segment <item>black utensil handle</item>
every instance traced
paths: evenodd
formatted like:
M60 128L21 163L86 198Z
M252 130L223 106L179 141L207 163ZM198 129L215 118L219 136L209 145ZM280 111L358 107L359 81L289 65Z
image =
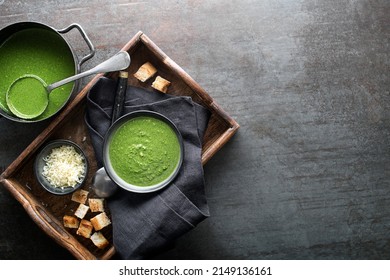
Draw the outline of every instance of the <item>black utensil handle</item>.
M125 97L126 93L128 76L128 72L124 71L120 71L119 74L115 96L115 98L112 115L111 120L111 124L112 124L121 116L123 109Z

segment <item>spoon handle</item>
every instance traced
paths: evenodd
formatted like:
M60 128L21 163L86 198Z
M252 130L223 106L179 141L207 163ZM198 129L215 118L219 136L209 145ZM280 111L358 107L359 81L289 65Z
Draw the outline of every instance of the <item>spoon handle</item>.
M129 54L125 51L120 51L112 57L91 69L86 71L64 79L47 86L47 91L50 92L54 89L68 83L81 78L94 74L106 72L110 72L117 71L125 69L129 66L130 62L130 58Z
M112 125L122 114L123 108L126 95L128 76L128 72L124 71L120 71L119 73L116 90L115 95L115 99L112 112L111 123Z
M60 81L54 83L46 87L48 92L50 92L54 89L61 86L76 80L95 73L92 68L90 70L80 73L70 77L64 79Z

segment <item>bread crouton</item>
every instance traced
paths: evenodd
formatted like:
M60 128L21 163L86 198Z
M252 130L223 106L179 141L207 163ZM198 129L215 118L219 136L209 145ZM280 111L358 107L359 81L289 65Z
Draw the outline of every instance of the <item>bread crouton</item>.
M152 77L157 73L157 69L149 62L146 62L140 67L134 75L134 77L135 77L142 82L144 82L151 78Z
M151 86L155 89L161 92L166 93L171 82L159 76L157 76L155 80L152 84Z
M75 212L75 216L81 219L83 219L88 211L89 209L89 207L83 204L79 204L79 205Z
M79 221L76 217L67 215L63 216L63 223L64 227L71 228L78 228L79 226Z
M104 212L104 208L103 199L95 198L90 198L89 200L88 198L88 203L91 210L91 212Z
M90 221L83 219L80 222L79 228L78 229L76 233L78 235L82 236L86 238L90 238L93 228L92 223Z
M106 247L109 243L108 241L101 232L95 232L90 238L94 244L96 246L100 249L102 249Z
M90 219L91 222L95 230L98 231L112 223L104 211L96 216Z
M71 200L82 204L85 204L86 201L88 196L89 192L82 189L78 189L80 190L76 190L72 195Z

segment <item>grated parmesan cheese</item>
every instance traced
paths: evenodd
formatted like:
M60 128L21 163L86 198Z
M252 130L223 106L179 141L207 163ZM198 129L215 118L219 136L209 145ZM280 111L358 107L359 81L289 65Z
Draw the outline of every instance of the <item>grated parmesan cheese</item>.
M64 146L66 145L56 148L54 148L48 156L44 158L45 164L42 174L48 181L52 186L60 188L71 187L75 187L79 183L80 183L85 175L85 163L83 157L77 152L73 146Z

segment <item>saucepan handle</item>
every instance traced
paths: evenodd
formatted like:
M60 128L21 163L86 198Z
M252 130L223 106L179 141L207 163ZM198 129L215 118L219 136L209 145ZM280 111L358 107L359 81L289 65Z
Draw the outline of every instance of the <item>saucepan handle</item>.
M88 47L90 52L82 58L78 64L78 72L80 69L82 64L94 56L95 52L95 48L84 30L80 25L76 23L73 23L67 27L63 29L57 30L58 32L62 34L66 33L75 28L78 30L86 43Z

